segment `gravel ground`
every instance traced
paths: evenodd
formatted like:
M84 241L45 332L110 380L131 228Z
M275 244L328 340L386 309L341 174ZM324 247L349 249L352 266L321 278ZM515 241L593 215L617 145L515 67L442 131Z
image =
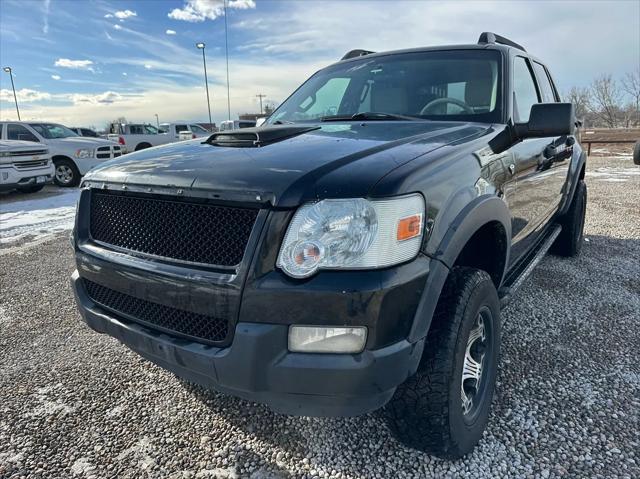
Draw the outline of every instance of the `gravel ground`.
M593 158L588 169L589 203L584 250L578 259L545 258L504 313L505 324L500 375L489 427L477 450L461 461L447 462L401 446L391 438L378 414L348 419L317 419L276 415L264 407L190 386L142 359L111 338L95 334L79 321L67 280L74 267L66 233L36 244L0 251L1 296L0 315L0 477L245 478L329 477L333 478L394 477L640 477L640 333L640 169L627 158Z

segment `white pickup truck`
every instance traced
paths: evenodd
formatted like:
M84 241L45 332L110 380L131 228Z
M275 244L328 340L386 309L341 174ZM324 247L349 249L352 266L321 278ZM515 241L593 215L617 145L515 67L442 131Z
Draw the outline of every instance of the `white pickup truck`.
M160 124L160 130L165 133L173 137L174 141L178 141L194 139L202 137L208 137L213 134L198 124L186 122L180 122L178 123L164 123Z
M137 124L111 123L109 130L108 139L115 141L127 152L137 151L155 146L157 146L176 141L171 135L159 131L155 126L148 124Z
M80 178L92 168L102 162L118 157L123 153L119 144L100 138L81 137L63 125L45 122L21 122L5 121L0 123L1 140L19 140L40 143L42 147L48 147L55 168L54 181L58 186L75 186L80 183Z
M0 191L9 191L15 189L24 193L33 193L42 189L46 183L52 182L54 174L54 168L48 148L43 145L27 141L0 140Z

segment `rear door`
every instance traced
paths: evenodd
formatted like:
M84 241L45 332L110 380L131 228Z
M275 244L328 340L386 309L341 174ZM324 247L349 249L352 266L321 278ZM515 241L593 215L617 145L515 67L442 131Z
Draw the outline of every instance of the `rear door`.
M552 148L556 137L527 139L514 145L511 149L514 161L514 174L516 189L509 202L512 215L512 252L510 260L513 265L535 242L546 225L549 218L557 208L560 198L557 181L554 176L559 172L554 167L555 150ZM512 67L513 103L512 119L516 123L527 123L532 105L544 101L543 95L535 77L532 62L524 56L514 56Z

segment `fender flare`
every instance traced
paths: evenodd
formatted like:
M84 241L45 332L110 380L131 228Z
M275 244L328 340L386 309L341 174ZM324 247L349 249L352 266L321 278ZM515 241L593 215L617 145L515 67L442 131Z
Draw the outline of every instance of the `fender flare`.
M501 278L502 282L509 261L511 233L511 215L507 206L504 201L496 196L485 195L475 199L464 208L451 223L435 252L431 255L430 270L414 319L409 336L409 342L415 342L426 337L443 287L450 270L464 247L472 236L482 227L488 223L498 221L505 230L507 244L505 262Z
M569 189L562 201L563 201L562 205L559 209L557 215L560 216L565 214L570 207L579 179L579 175L587 160L587 153L583 150L579 156L577 162L571 164L569 171L567 182Z

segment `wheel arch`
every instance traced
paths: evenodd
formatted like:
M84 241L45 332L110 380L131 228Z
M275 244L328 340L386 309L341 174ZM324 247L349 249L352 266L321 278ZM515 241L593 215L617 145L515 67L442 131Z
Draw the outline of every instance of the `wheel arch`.
M151 148L152 146L149 142L143 141L139 143L138 143L135 148L134 151L139 151L143 149Z
M449 272L455 266L467 266L487 270L498 290L504 277L509 261L511 238L511 216L508 208L503 200L495 196L486 195L477 198L466 206L450 224L442 240L433 254L428 278L419 303L408 339L413 342L425 337L429 330L433 314ZM494 262L496 254L500 260Z

